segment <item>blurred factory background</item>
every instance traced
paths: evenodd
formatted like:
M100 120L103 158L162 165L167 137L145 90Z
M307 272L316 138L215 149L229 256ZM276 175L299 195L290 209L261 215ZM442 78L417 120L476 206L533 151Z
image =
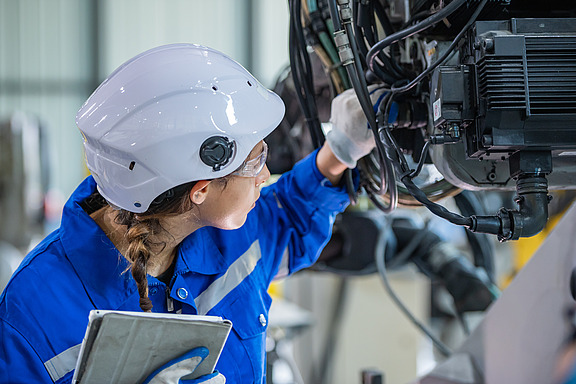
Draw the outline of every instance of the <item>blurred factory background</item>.
M226 53L241 63L271 89L289 63L288 45L289 15L287 1L278 0L0 0L0 286L4 285L22 257L39 239L57 226L62 206L71 192L86 175L81 137L75 125L75 113L99 83L121 63L140 52L158 45L176 42L191 42L209 46ZM318 268L313 271L305 271L273 286L272 293L278 300L271 314L269 356L269 382L274 384L303 383L359 383L362 370L383 372L387 384L407 383L431 369L442 356L434 352L431 341L409 321L386 292L377 273L354 274L328 273L329 268ZM481 310L469 309L461 318L452 312L453 303L442 304L443 294L431 294L439 290L429 277L419 272L415 265L401 265L389 274L391 285L413 315L431 327L446 344L454 348L483 316ZM522 262L517 255L527 258L541 240L532 238L532 243L499 244L495 236L483 239L494 255L491 278L502 288ZM464 230L432 216L422 208L397 210L394 217L409 222L417 229L433 228L438 239L450 239L450 247L465 255L473 257ZM492 207L498 207L512 198L510 194L485 192L481 197ZM448 198L446 204L456 207L456 202Z
M19 1L1 0L0 5L0 112L6 122L18 110L38 120L45 137L49 173L48 190L65 199L85 175L80 134L75 127L75 115L80 106L103 79L121 63L140 52L155 46L172 42L195 42L210 46L227 53L252 71L265 84L273 84L275 77L288 61L287 43L288 25L287 5L282 2L245 0L194 1L80 0Z

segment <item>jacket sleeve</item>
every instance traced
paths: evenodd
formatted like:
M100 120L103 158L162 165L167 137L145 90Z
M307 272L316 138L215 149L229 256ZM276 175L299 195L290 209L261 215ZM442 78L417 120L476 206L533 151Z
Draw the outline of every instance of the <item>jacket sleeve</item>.
M317 150L295 165L292 170L282 175L278 181L270 186L263 188L258 205L258 231L265 234L260 239L264 262L269 264L266 269L272 273L268 278L269 283L276 275L281 276L298 271L313 264L330 238L335 217L349 205L349 198L344 186L333 186L320 172L316 164Z
M41 360L34 350L22 335L15 329L11 325L0 319L0 338L2 342L0 346L0 384L9 384L27 383L54 383ZM64 378L57 383L62 383L69 382L72 377L72 373L68 377Z

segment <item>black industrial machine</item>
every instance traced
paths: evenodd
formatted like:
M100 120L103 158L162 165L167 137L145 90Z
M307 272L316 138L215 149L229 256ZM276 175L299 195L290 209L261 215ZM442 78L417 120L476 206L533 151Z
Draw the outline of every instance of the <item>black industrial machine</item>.
M290 0L290 49L292 90L297 98L314 147L323 142L322 122L327 120L323 113L330 98L352 86L356 92L377 142L377 150L359 162L363 189L379 209L389 213L398 205L424 205L437 215L475 232L495 234L502 241L532 236L541 231L548 218L549 189L573 189L576 184L576 4L566 1L476 0ZM493 215L462 215L451 212L435 202L457 193L461 190L516 190L516 209L504 208ZM366 87L372 83L387 89L387 96L375 112ZM322 63L323 74L318 70L317 61ZM326 100L326 83L330 92Z

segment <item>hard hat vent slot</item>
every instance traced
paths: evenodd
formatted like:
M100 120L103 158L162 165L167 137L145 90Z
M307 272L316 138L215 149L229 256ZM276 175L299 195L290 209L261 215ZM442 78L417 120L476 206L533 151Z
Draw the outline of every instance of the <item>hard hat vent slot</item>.
M129 167L128 167L131 172L134 168L135 164L135 163L133 160L129 165Z
M214 91L218 91L218 90L217 86L214 86L213 84L212 88Z
M252 85L250 81L247 81L247 83L251 88Z

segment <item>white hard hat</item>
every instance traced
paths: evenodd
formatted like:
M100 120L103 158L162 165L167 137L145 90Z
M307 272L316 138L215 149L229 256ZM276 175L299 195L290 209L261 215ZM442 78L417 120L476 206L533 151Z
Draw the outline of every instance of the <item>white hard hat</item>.
M97 183L99 192L113 205L132 212L143 213L157 196L174 187L191 181L217 178L230 174L241 165L256 144L274 130L283 118L285 107L279 96L264 87L241 65L227 56L213 49L193 44L172 44L151 49L129 60L113 72L94 92L77 113L76 122L83 135L87 165Z

